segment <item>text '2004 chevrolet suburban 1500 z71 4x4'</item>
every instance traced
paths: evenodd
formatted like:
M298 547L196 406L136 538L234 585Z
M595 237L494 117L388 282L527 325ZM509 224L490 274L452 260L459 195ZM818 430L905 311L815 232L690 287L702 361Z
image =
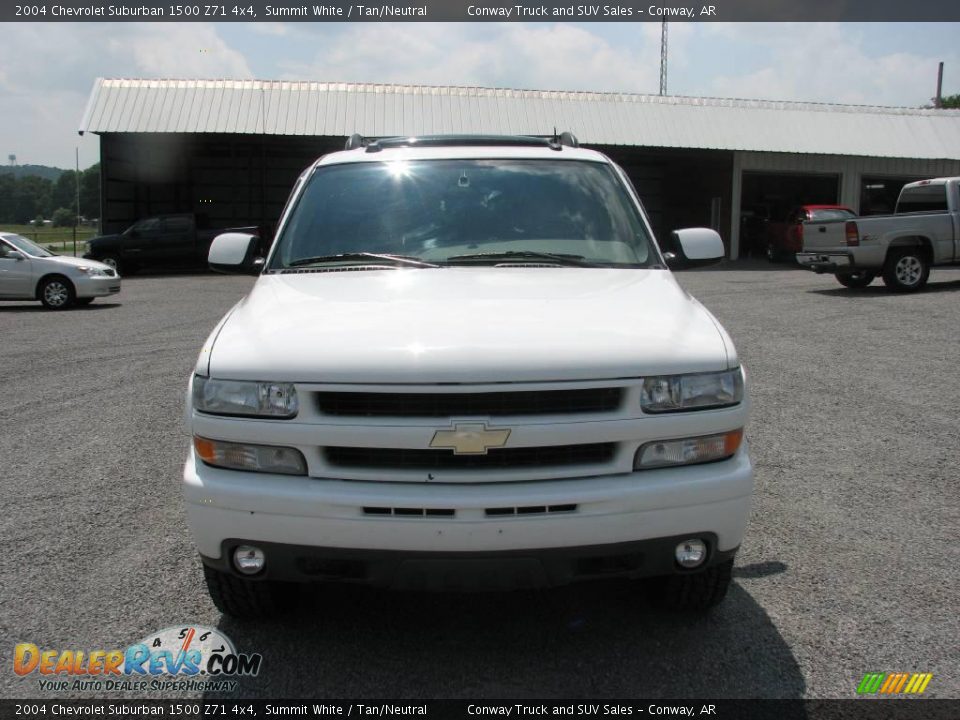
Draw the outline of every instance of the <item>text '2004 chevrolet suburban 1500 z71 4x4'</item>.
M552 140L522 137L437 137L348 141L347 150L322 157L298 178L267 259L255 258L256 237L232 232L215 239L208 258L213 269L258 274L253 290L227 313L203 345L187 395L187 420L193 443L182 480L188 517L212 599L223 612L240 617L267 616L290 602L292 581L342 581L411 588L455 589L545 586L611 576L655 578L645 584L666 606L704 610L724 597L749 514L753 475L743 434L749 411L743 370L729 335L705 308L680 288L667 265L712 263L724 255L720 236L704 227L675 231L675 253L662 253L638 198L622 169L566 133Z

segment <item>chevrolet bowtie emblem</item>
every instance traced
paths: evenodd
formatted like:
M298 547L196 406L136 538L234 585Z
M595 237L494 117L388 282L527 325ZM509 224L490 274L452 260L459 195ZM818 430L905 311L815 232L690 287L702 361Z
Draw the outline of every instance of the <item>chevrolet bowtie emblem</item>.
M486 455L489 448L504 447L511 431L507 429L488 429L484 423L477 423L473 424L455 424L452 429L437 430L430 443L430 448L452 449L454 454L463 455L471 454L478 455Z

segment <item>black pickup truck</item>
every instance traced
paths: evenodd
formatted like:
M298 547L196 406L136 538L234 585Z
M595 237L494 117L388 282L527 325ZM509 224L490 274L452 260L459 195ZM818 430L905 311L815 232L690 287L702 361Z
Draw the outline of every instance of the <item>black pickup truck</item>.
M97 236L87 242L84 258L97 260L113 267L121 274L130 274L142 268L207 268L207 256L210 245L216 236L225 232L245 232L266 238L265 228L255 226L213 229L204 227L205 223L194 214L172 214L141 219L119 234Z

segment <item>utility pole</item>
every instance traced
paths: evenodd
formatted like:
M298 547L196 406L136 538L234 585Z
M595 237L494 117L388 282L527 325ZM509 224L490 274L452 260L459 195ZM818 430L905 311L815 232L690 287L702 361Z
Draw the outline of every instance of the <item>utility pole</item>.
M77 232L80 222L80 183L79 160L79 148L75 147L75 160L76 202L76 219L73 234L73 255L76 256L76 238Z
M661 38L660 76L660 84L659 93L661 97L667 95L667 61L668 35L667 20L662 21Z
M942 108L942 83L943 79L944 61L939 63L936 94L934 101L934 108Z

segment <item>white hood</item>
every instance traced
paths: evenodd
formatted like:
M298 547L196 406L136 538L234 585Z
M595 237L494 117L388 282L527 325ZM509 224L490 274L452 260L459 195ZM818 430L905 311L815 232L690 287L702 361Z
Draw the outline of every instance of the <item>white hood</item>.
M669 271L566 268L462 268L347 271L261 276L248 296L239 303L216 336L209 357L208 373L216 378L331 383L409 383L580 380L719 370L737 365L734 349L708 311L680 288Z

